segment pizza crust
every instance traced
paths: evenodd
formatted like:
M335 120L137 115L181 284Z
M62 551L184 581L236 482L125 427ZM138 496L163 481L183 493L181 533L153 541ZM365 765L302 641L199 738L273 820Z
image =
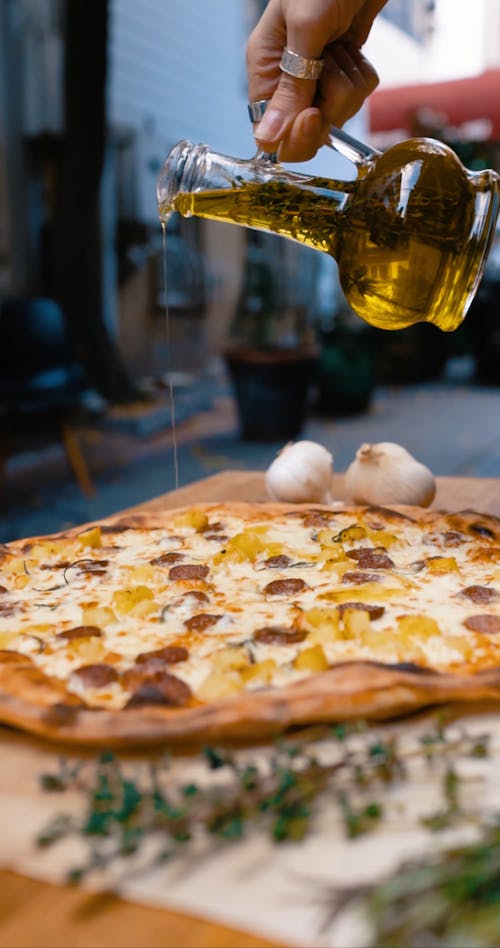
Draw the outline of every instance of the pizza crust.
M311 675L285 687L242 692L229 699L191 706L174 708L150 706L118 710L90 709L67 689L64 682L48 675L20 655L19 660L0 665L0 721L51 740L79 745L124 748L152 745L215 742L227 740L259 740L273 737L294 726L364 719L386 719L425 707L453 702L473 703L500 700L500 667L468 675L450 674L367 661L347 661L338 663L324 672ZM449 529L500 540L500 519L468 510L453 514L413 507L352 507L341 509L386 525L414 521L427 530ZM247 523L290 513L299 516L305 511L332 512L331 508L318 505L232 502L194 505L154 514L112 517L98 522L118 534L125 526L148 530L170 526L173 518L195 506L222 517L232 514L243 516ZM10 550L25 553L31 543L48 538L32 538L8 544ZM90 528L91 524L53 535L58 538L77 536Z
M412 672L368 662L346 662L284 688L242 693L235 698L195 707L174 709L150 707L119 711L89 710L48 687L42 692L21 668L11 682L0 679L0 716L3 722L54 741L78 745L122 748L242 740L260 740L275 737L293 726L361 720L383 720L423 708L453 702L465 703L498 701L500 697L500 668L470 676L444 675L419 671Z

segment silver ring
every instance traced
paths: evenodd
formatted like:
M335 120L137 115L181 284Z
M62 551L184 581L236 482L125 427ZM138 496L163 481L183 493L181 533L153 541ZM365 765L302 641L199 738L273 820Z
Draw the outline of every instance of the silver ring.
M264 99L249 103L248 104L248 112L250 119L251 123L257 123L263 118L266 108L268 104L268 100Z
M299 79L318 80L322 72L325 63L325 59L310 59L293 52L286 47L284 47L280 65L280 69L284 72Z

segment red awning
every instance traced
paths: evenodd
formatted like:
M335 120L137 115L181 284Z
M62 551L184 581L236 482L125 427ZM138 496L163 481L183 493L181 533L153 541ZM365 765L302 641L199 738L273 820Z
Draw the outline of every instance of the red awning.
M500 141L500 69L490 69L477 76L450 81L412 85L376 90L369 99L368 106L370 131L375 138L390 137L390 133L401 132L405 135L415 134L421 124L431 123L433 115L446 128L452 128L458 138L469 140Z

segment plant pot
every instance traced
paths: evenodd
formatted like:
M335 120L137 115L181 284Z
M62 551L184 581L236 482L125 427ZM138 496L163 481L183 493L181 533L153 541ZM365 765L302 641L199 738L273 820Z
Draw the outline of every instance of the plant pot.
M484 279L472 304L465 326L472 354L475 360L475 381L483 385L500 386L500 273L497 281L488 280Z
M244 440L265 442L294 440L300 433L307 415L310 392L318 361L318 351L308 348L271 348L255 349L242 347L228 350L224 354L237 404L241 435Z
M429 323L418 323L404 329L395 331L377 330L377 337L373 343L378 346L378 383L400 385L438 380L441 376L449 353L449 342L446 333Z
M316 409L318 414L332 417L353 415L366 411L369 406L375 384L376 370L376 355L371 334L363 334L359 332L332 333L323 343L318 368L318 394Z

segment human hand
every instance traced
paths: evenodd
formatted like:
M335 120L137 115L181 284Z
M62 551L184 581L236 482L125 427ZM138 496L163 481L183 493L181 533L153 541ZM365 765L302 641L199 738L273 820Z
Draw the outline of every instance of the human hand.
M359 49L367 38L374 19L388 0L274 0L270 1L248 40L247 59L249 101L270 100L264 118L255 126L254 133L259 147L268 152L278 152L281 160L300 161L311 159L326 139L331 125L341 126L356 113L378 83L377 72ZM304 57L324 60L324 67L318 81L297 78L279 70L284 46Z

